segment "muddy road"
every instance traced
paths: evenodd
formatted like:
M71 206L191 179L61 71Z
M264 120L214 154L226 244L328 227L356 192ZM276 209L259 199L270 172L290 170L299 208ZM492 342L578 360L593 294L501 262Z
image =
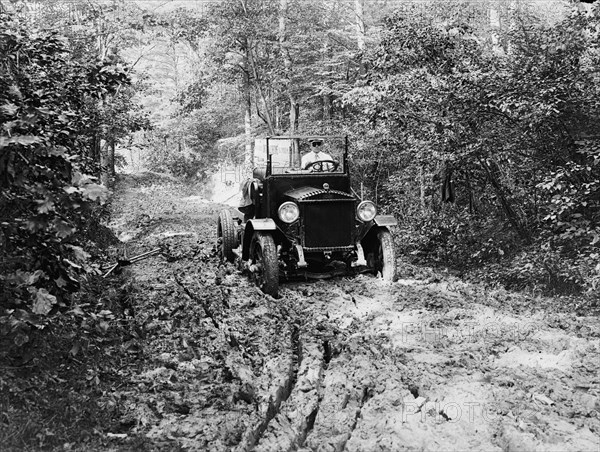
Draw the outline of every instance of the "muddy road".
M175 183L142 184L129 177L118 187L110 225L132 256L161 246L162 252L128 268L131 285L129 300L132 340L123 346L131 356L131 367L123 371L123 383L104 398L119 407L119 427L110 437L110 446L119 449L142 448L151 450L364 451L438 450L526 451L598 451L600 440L600 319L553 311L553 299L534 298L501 290L489 290L398 261L400 280L390 285L369 275L314 282L282 284L280 300L265 296L231 265L221 266L215 247L215 220L222 207Z

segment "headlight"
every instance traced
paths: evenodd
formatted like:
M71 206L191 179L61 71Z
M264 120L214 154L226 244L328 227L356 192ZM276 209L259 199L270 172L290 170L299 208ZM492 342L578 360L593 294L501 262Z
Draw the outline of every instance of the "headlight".
M281 220L286 223L290 224L297 220L299 216L299 208L295 203L291 202L285 202L279 207L278 211L278 215Z
M362 201L357 208L357 215L359 219L365 222L368 222L374 219L377 213L376 207L374 203L370 201Z

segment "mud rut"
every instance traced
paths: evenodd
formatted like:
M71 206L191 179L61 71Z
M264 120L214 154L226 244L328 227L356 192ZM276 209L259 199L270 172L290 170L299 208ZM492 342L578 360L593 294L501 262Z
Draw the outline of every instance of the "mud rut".
M440 278L428 272L409 278L402 267L403 279L391 285L367 276L310 283L284 283L279 300L263 295L231 265L221 266L215 250L215 219L222 206L212 204L177 185L139 186L130 184L120 187L113 214L112 228L127 242L130 254L162 246L163 253L131 267L131 305L132 315L131 368L123 373L124 383L111 397L119 408L121 431L144 438L155 449L290 451L505 450L598 450L600 427L599 319L545 313L543 309L524 309L529 304L543 306L551 300L532 300L500 290L491 292L449 277Z

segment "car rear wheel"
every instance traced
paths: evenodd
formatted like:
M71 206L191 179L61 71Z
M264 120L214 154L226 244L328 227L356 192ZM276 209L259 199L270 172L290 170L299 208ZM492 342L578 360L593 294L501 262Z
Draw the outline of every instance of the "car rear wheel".
M375 256L375 275L381 274L384 281L388 281L391 282L396 280L396 261L394 245L392 236L389 230L385 229L382 229L377 232L377 246Z
M226 261L233 262L235 258L233 251L237 247L236 232L236 227L230 212L227 210L222 210L219 214L217 231L220 248L221 261Z
M256 285L265 293L277 298L279 283L279 265L276 245L272 236L267 233L255 232L253 236L250 251L250 259L253 279Z

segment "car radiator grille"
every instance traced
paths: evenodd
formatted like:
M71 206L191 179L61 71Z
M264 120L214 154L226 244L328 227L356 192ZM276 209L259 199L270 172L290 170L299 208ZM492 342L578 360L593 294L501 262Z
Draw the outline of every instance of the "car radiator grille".
M304 206L304 229L305 241L304 246L308 248L334 248L345 247L353 245L352 240L352 232L354 225L354 204L353 200L313 200L301 202Z

